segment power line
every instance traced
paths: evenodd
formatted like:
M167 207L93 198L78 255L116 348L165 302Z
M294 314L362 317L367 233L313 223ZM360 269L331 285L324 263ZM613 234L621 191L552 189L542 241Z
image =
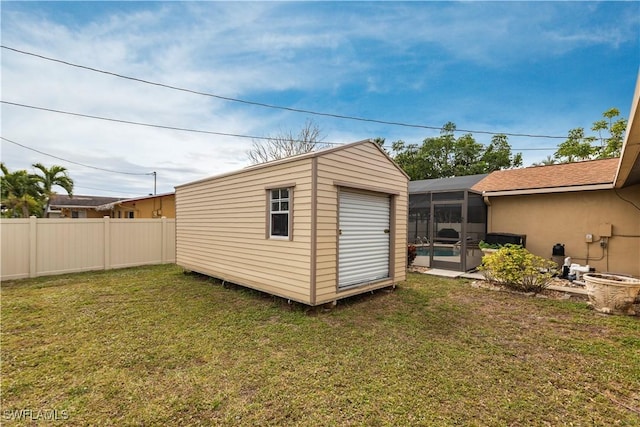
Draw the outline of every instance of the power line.
M38 153L47 156L69 163L92 169L113 173L138 176L153 175L154 172L148 173L137 173L118 171L108 169L85 164L66 159L32 148L9 139L2 136L0 136L0 140L1 139L10 143L21 147Z
M14 52L70 66L120 78L141 83L197 95L209 97L232 102L272 109L282 110L291 112L349 120L413 128L418 128L434 130L442 130L442 126L431 126L425 125L383 120L315 111L295 108L246 100L218 95L151 81L104 70L92 67L82 65L21 50L3 45L0 45L0 47ZM504 135L518 137L540 138L551 139L566 139L566 136L559 136L517 133L498 132L461 129L456 129L455 132L459 132L494 135Z
M60 110L17 103L1 100L0 103L26 108L62 114L80 117L127 124L178 131L226 136L241 138L245 138L263 140L276 140L281 138L271 137L255 136L231 133L194 129L147 123L90 115ZM344 145L343 143L318 141L318 144L335 145ZM302 141L293 141L296 142L304 142Z
M0 103L25 108L79 117L119 123L178 131L215 135L258 140L277 140L281 138L230 133L179 127L155 124L125 120L85 114L47 108L0 100ZM512 148L512 150L527 151L543 151L556 150L556 148ZM318 145L344 145L344 143L322 141L318 141ZM305 142L300 140L296 140L293 142Z
M538 148L511 148L512 151L544 151L557 150L557 147L551 148L545 147L547 148L536 147Z

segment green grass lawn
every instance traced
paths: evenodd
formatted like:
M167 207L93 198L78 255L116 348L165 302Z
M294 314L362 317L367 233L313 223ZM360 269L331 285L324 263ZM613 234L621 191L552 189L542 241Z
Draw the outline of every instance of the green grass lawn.
M65 425L364 425L479 425L483 426L640 425L640 318L602 315L590 310L584 302L543 299L470 287L468 282L413 274L393 292L382 291L339 302L333 310L286 304L284 300L239 287L225 288L215 280L184 273L178 267L167 265L4 282L1 291L2 424L32 424L34 418L56 415ZM22 421L14 422L21 410Z

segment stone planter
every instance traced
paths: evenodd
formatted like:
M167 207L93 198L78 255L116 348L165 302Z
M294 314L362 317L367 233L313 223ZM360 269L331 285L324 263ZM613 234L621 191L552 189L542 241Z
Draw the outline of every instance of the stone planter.
M612 274L589 273L582 275L590 303L595 310L603 313L618 314L628 314L632 315L636 314L633 308L634 302L640 291L640 279Z

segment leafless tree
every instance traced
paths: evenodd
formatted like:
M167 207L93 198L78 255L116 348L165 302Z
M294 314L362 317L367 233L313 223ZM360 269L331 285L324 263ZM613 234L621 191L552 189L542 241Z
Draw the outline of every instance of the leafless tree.
M319 126L312 120L307 120L296 137L291 131L284 132L265 140L253 140L251 149L247 153L248 157L252 164L257 164L305 153L324 148L328 145L321 142L324 136L322 136Z

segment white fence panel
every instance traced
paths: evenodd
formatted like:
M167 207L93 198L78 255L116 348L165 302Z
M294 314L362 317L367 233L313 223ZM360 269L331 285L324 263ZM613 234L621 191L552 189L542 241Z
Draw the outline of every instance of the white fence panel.
M30 232L30 219L14 219L12 220L2 220L0 223L0 273L2 280L24 278L30 276L30 267L29 263L30 257L30 242L29 238Z
M159 220L150 219L146 220L142 219L133 222L127 219L114 220L110 225L110 232L112 239L110 250L111 267L117 268L148 264L162 263L162 224ZM128 245L117 245L112 242L128 241Z
M36 235L36 276L42 276L84 271L105 269L104 256L105 235L103 219L59 219L37 220Z
M65 273L126 267L149 264L175 263L175 219L113 219L106 217L102 219L40 219L33 217L29 219L0 219L1 261L0 279L5 280Z
M167 220L167 225L163 229L163 243L162 247L164 252L163 253L163 263L176 263L176 232L175 219L171 219L173 220ZM171 221L170 225L169 221Z

